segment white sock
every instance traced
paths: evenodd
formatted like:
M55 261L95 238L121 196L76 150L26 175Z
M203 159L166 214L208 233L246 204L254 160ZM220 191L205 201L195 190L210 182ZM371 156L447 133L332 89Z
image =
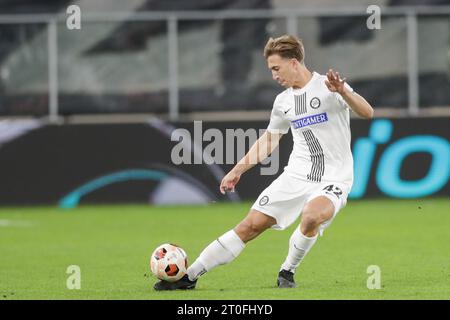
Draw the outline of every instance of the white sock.
M190 280L193 281L203 274L219 265L226 264L235 259L245 247L245 243L241 240L234 230L230 230L207 246L201 253L195 262L188 268L187 273Z
M313 237L308 237L302 234L298 226L293 233L290 239L289 244L289 250L286 259L279 270L284 269L289 271L295 273L296 268L299 266L303 259L314 244L317 240L318 234Z

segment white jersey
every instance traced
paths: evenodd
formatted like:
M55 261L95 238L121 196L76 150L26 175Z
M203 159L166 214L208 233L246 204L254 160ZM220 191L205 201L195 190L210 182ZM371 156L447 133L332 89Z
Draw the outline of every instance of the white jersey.
M284 169L286 174L311 182L339 182L348 187L349 192L353 182L353 159L350 146L351 140L349 107L340 94L329 91L325 83L326 76L314 72L311 80L302 88L298 89L288 88L276 97L267 131L272 132L287 133L290 127L292 129L293 141L293 147L288 164ZM354 91L351 87L346 84L347 89Z

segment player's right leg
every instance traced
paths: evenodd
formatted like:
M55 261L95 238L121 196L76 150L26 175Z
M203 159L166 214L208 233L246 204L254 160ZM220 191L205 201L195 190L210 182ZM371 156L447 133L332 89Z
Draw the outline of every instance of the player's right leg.
M218 266L229 263L235 259L243 250L247 242L255 238L260 234L272 226L276 224L276 220L272 217L265 214L254 209L251 209L247 216L233 229L227 232L211 243L203 250L195 262L189 267L185 276L178 281L172 283L165 281L160 281L155 284L154 289L159 290L191 289L195 288L198 277Z

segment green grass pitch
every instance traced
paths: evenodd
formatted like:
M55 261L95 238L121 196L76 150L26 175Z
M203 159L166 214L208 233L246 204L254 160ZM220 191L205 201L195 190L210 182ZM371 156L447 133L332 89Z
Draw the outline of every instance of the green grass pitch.
M186 250L191 263L207 244L236 225L247 213L251 203L155 207L139 205L82 206L72 210L64 210L53 207L23 208L0 208L0 300L21 299L265 299L450 299L450 199L441 198L410 200L372 200L350 201L315 245L297 271L296 277L299 287L294 289L276 289L276 275L288 249L288 240L296 224L283 231L269 230L250 243L238 258L230 264L218 267L200 278L196 289L191 291L156 292L151 288L156 280L149 271L149 257L154 248L165 242L177 243ZM78 265L81 269L81 290L69 290L66 286L69 265ZM367 267L375 264L381 269L381 289L367 289Z

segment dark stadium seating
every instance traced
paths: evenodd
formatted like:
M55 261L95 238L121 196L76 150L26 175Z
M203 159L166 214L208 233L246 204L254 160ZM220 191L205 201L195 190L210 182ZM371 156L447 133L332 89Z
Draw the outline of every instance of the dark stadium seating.
M106 32L69 59L62 57L59 62L60 71L59 84L59 113L63 115L105 113L167 113L169 100L168 83L168 66L162 66L149 77L145 66L154 61L143 61L149 52L155 52L167 36L167 22L162 20L150 23L122 21L116 23ZM275 19L257 19L251 20L225 19L218 22L210 20L179 21L179 40L186 42L197 32L217 30L215 60L210 62L211 55L198 58L204 61L209 69L192 85L185 79L196 78L198 65L186 63L192 56L186 57L185 52L180 52L180 69L184 72L179 81L180 112L222 110L269 110L274 97L281 89L271 82L270 75L265 68L261 52L267 37L286 32L281 29L269 31ZM23 25L0 24L0 115L46 115L49 102L47 64L46 57L37 59L32 51L40 40L41 55L46 55L47 27L45 23ZM327 17L317 17L318 25L317 46L307 45L307 59L315 56L315 50L330 50L337 45L356 45L379 58L384 52L368 51L376 33L365 28L365 17ZM408 72L389 71L382 75L365 72L350 79L351 85L376 107L404 109L408 107ZM272 9L274 4L271 0L235 1L218 0L166 1L146 0L137 8L129 9L138 12L240 9ZM442 89L450 86L450 80L446 69L436 68L428 70L424 67L420 69L419 79L420 91L420 107L450 105L450 91ZM74 2L67 0L54 0L40 1L26 0L4 1L0 2L1 14L46 13L63 13L66 6ZM390 0L386 4L392 6L433 4L438 6L449 1L408 1ZM73 44L63 36L59 36L60 56L68 53ZM331 52L326 61L320 61L324 68L331 66L339 67L339 60L335 60ZM137 79L146 79L147 87L130 90L130 85ZM95 93L82 88L74 89L72 83L83 83L89 88L97 88ZM134 67L126 68L127 63L140 55L142 60ZM20 69L10 68L11 61L25 59ZM26 90L14 84L13 76L26 82ZM40 76L30 77L29 68L35 68L41 72ZM404 42L405 35L404 30L392 36ZM120 77L115 76L115 63L121 64ZM79 71L82 67L85 73L71 76L71 70ZM162 49L159 56L163 61L168 53ZM163 82L156 85L150 81L156 77ZM381 57L382 61L390 62L391 57ZM201 50L192 55L203 55ZM397 59L408 59L405 54ZM85 74L91 75L92 79L86 79ZM388 38L391 44L395 38ZM399 64L392 59L392 65ZM353 70L360 69L352 65Z

